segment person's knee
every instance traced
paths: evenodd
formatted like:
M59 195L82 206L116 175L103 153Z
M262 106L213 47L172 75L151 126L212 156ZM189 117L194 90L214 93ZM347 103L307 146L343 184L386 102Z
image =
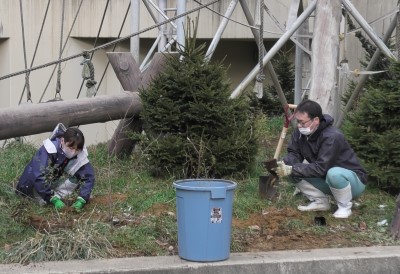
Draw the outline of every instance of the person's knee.
M329 186L333 188L342 188L346 187L349 183L343 173L343 169L338 167L334 167L330 169L329 169L326 176L326 181Z
M326 178L327 177L329 179L339 179L343 177L343 175L342 170L344 169L337 167L333 167L328 170Z

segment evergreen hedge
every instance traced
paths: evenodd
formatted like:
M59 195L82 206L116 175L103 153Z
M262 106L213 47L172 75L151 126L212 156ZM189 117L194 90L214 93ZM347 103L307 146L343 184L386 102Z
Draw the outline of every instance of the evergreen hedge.
M257 144L253 129L253 120L248 101L244 98L230 99L230 88L225 67L220 63L206 62L205 57L204 45L196 46L196 37L186 39L186 47L178 47L179 58L169 57L163 72L156 78L148 89L141 91L141 96L143 107L141 114L144 124L145 135L144 146L148 165L155 175L159 175L192 178L206 177L211 178L222 177L249 170L257 154Z
M400 62L393 62L389 69L390 77L374 83L374 85L369 85L366 91L360 99L357 109L349 116L348 123L344 129L349 141L357 153L358 157L362 160L369 175L369 184L376 186L397 195L400 190L400 88Z
M286 99L290 103L294 102L295 74L295 67L291 56L289 51L280 51L276 57L271 61ZM260 99L256 97L254 93L251 94L251 106L256 110L260 110L264 113L270 116L278 116L282 115L283 111L282 105L280 102L276 89L274 85L267 84L263 89L263 97Z

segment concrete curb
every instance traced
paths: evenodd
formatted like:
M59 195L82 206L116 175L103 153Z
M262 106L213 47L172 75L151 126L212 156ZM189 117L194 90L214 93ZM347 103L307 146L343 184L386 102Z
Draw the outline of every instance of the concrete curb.
M306 274L313 273L358 273L363 274L374 273L400 273L400 246L341 248L304 250L278 251L254 253L231 253L228 261L201 263L183 260L176 256L120 258L84 261L68 261L37 263L24 266L18 264L0 265L0 273L8 274L25 273L88 273L92 274L103 273L154 273L170 274L174 273L205 274L215 273L222 274L263 273L267 274L286 273Z

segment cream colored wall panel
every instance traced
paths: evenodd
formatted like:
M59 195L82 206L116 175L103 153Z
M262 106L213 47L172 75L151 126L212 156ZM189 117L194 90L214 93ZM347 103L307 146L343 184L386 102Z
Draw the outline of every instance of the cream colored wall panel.
M96 37L99 29L107 0L86 0L83 4L74 29L71 35L77 37ZM220 23L223 17L216 13L211 11L212 10L221 14L225 13L231 1L232 0L223 0L218 3L209 6L211 10L203 9L200 12L200 25L198 35L199 38L212 38ZM116 37L120 29L126 11L129 4L129 0L119 0L117 1L112 1L108 7L103 26L100 35L102 37ZM224 33L223 38L253 38L249 28L240 24L248 25L240 4L237 4L236 8L231 18L239 23L230 21ZM270 12L280 24L283 28L287 18L287 13L292 0L285 0L283 1L267 1L266 3ZM264 36L267 38L277 38L282 31L268 14L264 11L265 27L265 32ZM139 29L143 30L156 24L141 0L140 11L141 16ZM140 34L140 38L152 38L156 37L158 33L158 29L154 29ZM78 1L73 1L70 9L73 13L68 15L68 21L71 23L78 7ZM128 15L126 25L123 29L122 36L126 36L132 33L130 27L130 16ZM188 0L186 10L188 11L196 8L199 6L195 1ZM248 5L251 12L254 13L256 1L248 1ZM176 8L176 1L168 1L167 9L171 9ZM176 16L176 11L168 11L167 14L169 18ZM196 11L188 16L193 19L199 14ZM157 17L159 13L153 8L150 8ZM158 0L153 0L153 3L158 3ZM168 30L172 26L168 23ZM210 2L202 0L202 3Z
M85 137L85 145L88 146L106 142L108 140L112 137L117 126L119 121L113 121L105 123L99 123L87 125L83 125L78 128L84 133ZM28 136L24 137L24 141L40 146L44 140L50 136L51 132L45 132L45 133ZM2 143L0 140L0 146Z
M9 64L10 60L9 49L9 40L7 39L0 39L0 75L5 75L9 73ZM7 79L6 80L0 81L0 108L3 107L9 107L11 98L10 100L11 95L9 91L10 91L10 81L11 80Z
M9 22L10 16L9 11L11 10L10 1L8 0L4 0L0 1L0 29L1 27L0 37L9 37Z
M34 4L39 4L45 1L22 1L23 5L24 17L25 46L26 52L26 65L25 67L24 49L23 45L21 21L19 1L0 1L3 3L11 3L8 6L9 21L4 26L5 32L9 33L9 41L10 45L8 54L10 59L8 70L9 73L23 70L31 65L41 25L43 20L42 15L45 9L41 10L40 5L36 6ZM52 32L52 19L50 11L43 33L36 55L35 61L32 65L42 64L49 61L53 61L56 57L53 53L54 46ZM10 101L10 105L18 105L25 83L25 75L22 74L6 80L11 82L9 91L12 96ZM31 72L29 80L31 92L35 91L38 99L43 85L46 81L44 79L49 68L44 69ZM26 103L26 92L21 101ZM3 5L0 9L3 10Z
M200 12L199 29L198 38L213 38L214 35L220 23L223 18L220 14L224 15L231 1L232 0L223 0L210 6L210 9L202 9ZM240 3L238 3L226 28L222 37L223 38L228 38L253 39L253 37L242 9ZM269 11L279 22L282 28L286 21L289 5L290 7L291 0L285 0L283 1L265 1ZM268 14L264 11L264 31L265 29L264 38L276 38L282 32L280 29ZM254 16L257 1L247 1L249 9ZM191 10L199 6L195 1L187 1L187 10ZM198 14L196 12L188 16L195 18ZM208 3L209 1L202 0L201 3ZM173 8L175 4L171 0L172 6Z
M118 124L118 121L111 121L113 122L103 123L99 123L87 125L83 125L79 127L85 135L85 140L87 146L91 145L105 142L107 140L111 139Z
M79 13L73 30L70 36L83 37L97 37L100 28L103 15L106 7L107 1L105 0L84 0ZM115 0L110 2L106 11L102 28L101 27L100 37L117 37L126 12L129 4L131 0ZM71 25L79 6L80 0L72 0L71 10L73 10L73 12L69 14L68 20ZM125 24L124 36L130 33L130 18L129 15Z

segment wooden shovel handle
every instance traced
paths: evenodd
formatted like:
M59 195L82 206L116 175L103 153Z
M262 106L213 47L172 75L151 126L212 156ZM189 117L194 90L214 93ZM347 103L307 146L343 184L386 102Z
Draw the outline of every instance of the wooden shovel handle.
M280 154L283 144L284 141L287 133L289 124L289 120L287 120L287 122L282 129L281 133L276 150L275 149L274 159L276 159L277 160ZM294 104L288 104L287 107L291 109L294 109L298 106ZM287 117L286 115L286 119L290 119Z
M283 143L285 139L288 128L287 127L283 127L281 133L276 150L275 149L274 159L278 159L279 156L283 145Z

